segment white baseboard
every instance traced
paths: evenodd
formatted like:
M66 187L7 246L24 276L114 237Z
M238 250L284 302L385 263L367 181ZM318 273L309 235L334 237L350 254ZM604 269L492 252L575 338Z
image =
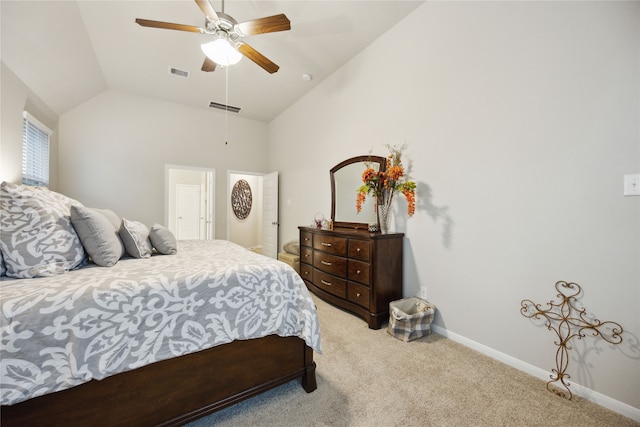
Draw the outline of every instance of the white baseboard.
M552 373L539 368L535 366L474 341L436 325L432 324L431 329L436 333L477 351L499 361L544 381L549 381ZM571 387L572 393L583 398L638 422L640 422L640 409L619 401L590 389L579 384L572 382Z

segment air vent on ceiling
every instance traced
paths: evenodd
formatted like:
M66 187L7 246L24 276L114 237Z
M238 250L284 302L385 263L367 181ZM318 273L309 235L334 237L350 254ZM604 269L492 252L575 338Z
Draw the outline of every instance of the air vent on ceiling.
M231 106L211 101L209 105L209 107L227 111L235 113L237 113L242 109L239 107Z
M170 67L169 70L170 74L180 77L185 78L189 78L190 73L189 72L189 71L179 69L172 67Z

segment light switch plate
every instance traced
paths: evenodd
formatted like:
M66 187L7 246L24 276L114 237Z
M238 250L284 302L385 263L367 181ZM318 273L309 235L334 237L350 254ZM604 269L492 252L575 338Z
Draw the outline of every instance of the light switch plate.
M640 195L640 174L629 174L624 176L624 196L635 196Z

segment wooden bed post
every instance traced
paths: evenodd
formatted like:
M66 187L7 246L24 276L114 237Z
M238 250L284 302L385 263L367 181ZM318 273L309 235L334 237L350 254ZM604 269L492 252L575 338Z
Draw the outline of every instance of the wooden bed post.
M317 385L315 372L316 364L313 360L313 349L305 345L304 350L305 372L302 377L302 386L307 393L310 393L317 389Z

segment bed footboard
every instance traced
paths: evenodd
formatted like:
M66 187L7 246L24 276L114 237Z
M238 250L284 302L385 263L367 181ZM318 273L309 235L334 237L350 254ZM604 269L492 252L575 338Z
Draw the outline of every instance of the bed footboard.
M285 383L296 378L301 378L303 389L310 393L317 388L313 351L300 338L271 335L263 338L233 342L195 353L159 362L97 381L93 381L62 391L35 398L10 406L2 406L0 412L2 426L62 426L77 425L108 426L120 425L143 426L175 426L184 424Z

